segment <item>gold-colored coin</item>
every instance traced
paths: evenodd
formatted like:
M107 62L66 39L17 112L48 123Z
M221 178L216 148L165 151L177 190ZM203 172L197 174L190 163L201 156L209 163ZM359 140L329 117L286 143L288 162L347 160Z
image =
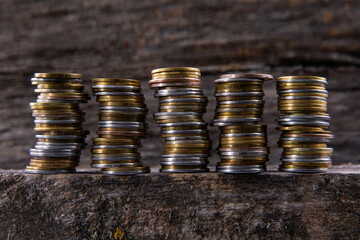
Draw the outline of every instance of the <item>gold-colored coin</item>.
M56 78L63 79L61 78L70 79L81 79L82 77L82 75L77 73L35 73L34 76L36 78L51 78L58 79Z

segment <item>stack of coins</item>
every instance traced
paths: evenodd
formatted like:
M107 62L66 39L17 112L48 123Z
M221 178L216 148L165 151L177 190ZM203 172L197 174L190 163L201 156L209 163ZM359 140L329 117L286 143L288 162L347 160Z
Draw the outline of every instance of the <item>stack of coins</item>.
M79 164L81 149L85 148L85 139L88 131L83 130L82 124L84 121L84 115L79 106L80 103L86 103L89 99L88 94L84 93L84 87L82 83L82 75L73 73L36 73L31 80L33 85L37 86L34 92L39 93L36 102L30 104L34 119L37 142L34 148L29 151L31 156L30 165L26 167L25 172L29 173L50 174L75 172L75 168Z
M282 163L279 169L283 171L306 173L325 172L331 164L332 148L328 148L327 143L334 137L328 129L330 125L330 117L327 111L327 101L328 93L326 89L327 82L326 78L313 76L285 76L278 78L277 84L278 100L278 109L281 114L277 121L280 126L278 129L282 131L278 146L283 148L282 158L281 156Z
M267 146L267 126L258 123L262 120L263 110L265 102L263 99L264 93L262 87L264 81L273 79L272 75L262 74L231 74L221 75L219 79L215 80L216 86L216 90L215 95L217 102L215 117L212 124L220 127L220 139L218 151L221 160L217 166L217 171L225 173L257 173L266 171L266 161L268 161L269 149Z
M161 158L161 172L177 173L188 172L204 172L208 171L207 166L208 162L207 158L211 148L211 142L208 135L207 124L203 119L203 114L205 113L208 100L203 94L200 77L200 70L196 68L186 67L174 67L172 68L165 68L157 69L152 71L152 78L149 82L150 87L156 90L154 96L159 99L159 112L154 114L155 119L161 128L161 134L164 144L164 149Z
M140 81L131 79L107 78L96 78L92 80L92 89L97 101L100 103L98 137L93 139L92 156L91 166L95 168L100 168L100 172L116 175L130 175L150 172L149 167L143 165L141 161L141 156L137 149L141 147L141 139L147 136L145 119L148 111L145 104L145 100L141 90Z

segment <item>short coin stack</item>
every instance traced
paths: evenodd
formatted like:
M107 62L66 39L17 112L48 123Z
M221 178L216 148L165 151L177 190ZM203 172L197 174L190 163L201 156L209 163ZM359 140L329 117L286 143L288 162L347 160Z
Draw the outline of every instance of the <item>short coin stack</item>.
M217 171L225 173L257 173L266 171L266 161L268 161L269 149L267 146L267 125L258 124L262 120L263 110L265 102L263 99L264 93L262 87L264 81L273 79L272 75L262 74L244 74L240 73L236 74L231 74L221 75L219 79L214 81L217 85L215 95L217 102L215 117L212 124L220 127L220 141L218 151L221 160L217 166Z
M37 86L34 92L39 93L36 102L30 104L34 119L37 142L34 148L29 151L31 156L30 165L26 167L25 172L29 173L48 174L65 173L74 172L79 163L81 149L85 148L85 139L88 131L83 130L82 124L84 121L84 115L79 106L80 103L86 103L89 98L88 94L84 93L84 87L82 83L82 75L73 73L36 73L31 80L33 85Z
M186 67L175 67L171 68L165 68L157 69L152 71L152 80L148 81L151 88L156 89L155 93L155 97L159 99L159 112L154 114L155 119L161 128L161 134L164 144L164 149L161 158L161 172L179 173L186 172L204 172L208 171L207 166L208 162L207 158L211 148L211 142L208 135L207 124L203 119L203 114L205 113L208 100L203 94L200 77L200 70L196 68Z
M278 145L284 149L281 157L282 163L279 169L283 171L306 173L325 172L331 164L332 148L328 148L327 143L334 137L328 129L330 125L330 117L327 111L327 101L328 93L326 89L327 82L326 78L313 76L286 76L278 78L277 84L278 100L278 109L281 113L278 120L279 128L282 132Z
M141 156L137 149L141 147L141 139L147 136L147 126L145 121L147 110L144 97L141 91L140 81L131 79L107 78L96 78L92 80L92 88L97 100L100 104L98 137L93 139L92 156L91 166L95 168L100 168L103 173L118 175L130 175L150 172L149 167L143 165L141 161Z

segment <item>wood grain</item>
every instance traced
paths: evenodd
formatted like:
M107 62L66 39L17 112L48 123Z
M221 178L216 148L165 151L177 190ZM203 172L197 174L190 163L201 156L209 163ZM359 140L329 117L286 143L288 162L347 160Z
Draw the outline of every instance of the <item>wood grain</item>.
M359 118L360 112L357 102L360 92L360 41L360 2L355 0L343 1L302 1L298 0L284 1L220 1L211 0L189 1L172 1L168 0L148 1L82 0L44 1L4 0L0 8L0 136L1 166L5 168L23 168L28 160L28 150L34 143L33 125L28 103L36 98L29 80L34 72L82 72L88 87L91 77L129 77L142 80L145 94L151 113L156 111L156 102L146 84L150 76L151 69L166 66L197 66L202 70L205 92L211 99L214 89L213 81L221 73L234 71L271 73L275 76L304 74L326 76L329 81L329 111L332 117L332 130L336 136L332 144L335 149L334 163L360 162L359 137L360 133ZM274 129L274 120L277 116L274 83L269 83L266 89L266 99L265 122L270 124L270 144L273 148L271 164L278 164L279 149L275 148L278 134ZM144 162L156 167L161 148L157 127L149 115L150 135L143 150ZM87 127L94 133L96 129L97 104L93 101L84 107L87 112ZM85 150L82 167L89 166L89 150ZM213 97L208 109L207 119L211 120L214 104ZM216 129L211 129L212 137L216 144ZM215 155L211 160L212 165L218 160Z

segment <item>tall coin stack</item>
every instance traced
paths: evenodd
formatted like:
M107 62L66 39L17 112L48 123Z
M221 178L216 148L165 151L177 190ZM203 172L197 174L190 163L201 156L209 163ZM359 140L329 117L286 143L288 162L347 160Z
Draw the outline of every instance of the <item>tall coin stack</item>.
M283 148L282 158L281 156L282 163L279 169L283 171L303 173L314 173L326 171L331 164L332 148L328 148L327 144L334 137L328 129L330 125L330 117L327 111L327 101L328 93L326 89L327 82L326 78L313 76L285 76L278 78L277 84L278 100L278 109L281 113L277 123L281 126L278 129L282 131L278 146Z
M225 173L258 173L266 171L266 161L268 161L269 149L267 146L267 125L259 124L262 120L263 110L265 102L263 99L264 94L262 86L264 81L273 79L272 75L262 74L231 74L221 75L220 78L214 81L217 85L215 95L217 102L215 117L212 124L220 127L220 139L218 151L221 160L217 166L217 171Z
M149 82L150 87L156 90L154 96L159 99L159 112L154 114L155 119L161 128L161 134L164 144L164 149L162 153L160 164L161 164L161 172L175 173L190 172L204 172L208 171L207 166L208 162L207 158L211 148L211 142L208 135L207 124L203 119L203 114L205 113L208 100L203 94L200 77L200 70L196 68L186 67L174 67L157 69L152 71L152 78Z
M130 175L150 172L149 167L143 165L141 161L141 156L137 149L141 147L141 139L146 137L147 133L147 127L145 120L148 111L145 104L145 99L141 91L140 81L131 79L107 78L96 78L92 80L92 89L97 101L100 103L98 137L93 139L92 156L91 166L95 168L100 168L101 172L116 175Z
M79 107L80 103L86 103L89 99L88 94L84 93L84 87L82 83L82 75L73 73L36 73L31 80L33 85L37 86L34 92L39 93L36 102L30 103L34 120L37 141L35 147L29 151L31 156L30 165L26 167L25 172L30 173L46 174L67 173L74 172L79 163L81 150L85 147L85 141L86 135L90 132L83 130L84 114Z

